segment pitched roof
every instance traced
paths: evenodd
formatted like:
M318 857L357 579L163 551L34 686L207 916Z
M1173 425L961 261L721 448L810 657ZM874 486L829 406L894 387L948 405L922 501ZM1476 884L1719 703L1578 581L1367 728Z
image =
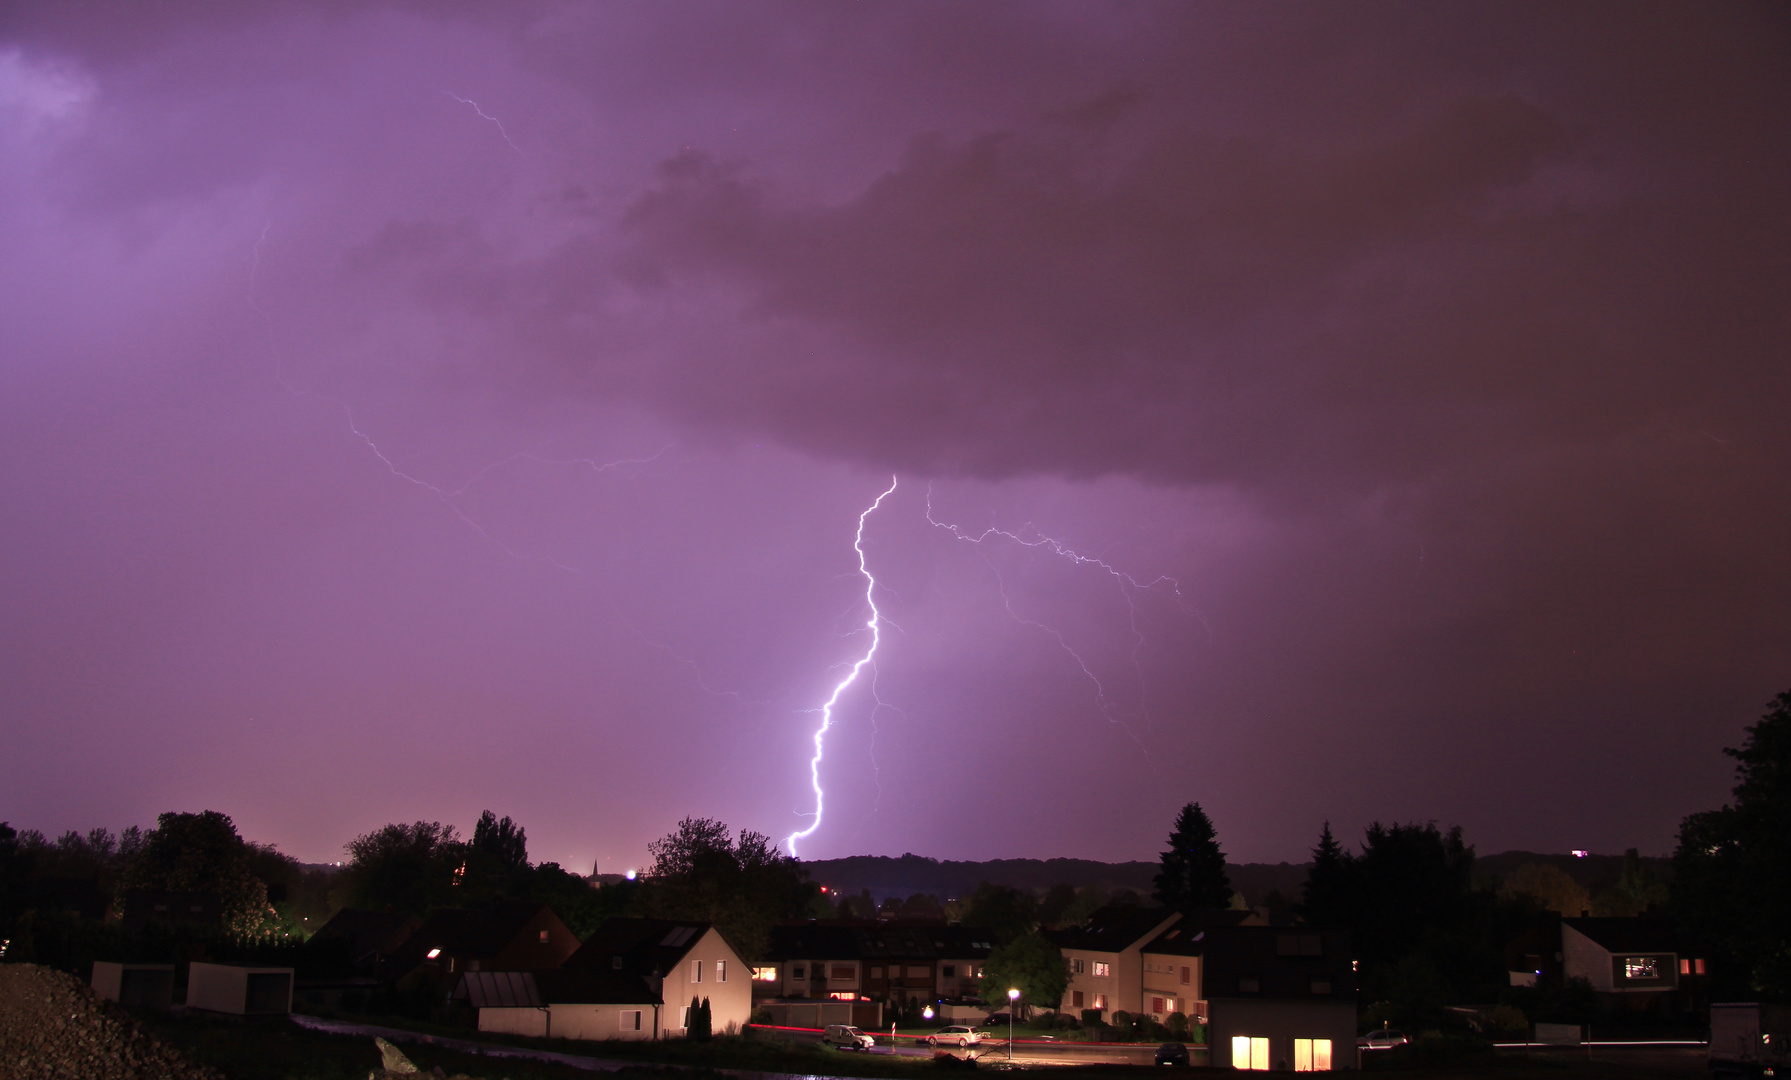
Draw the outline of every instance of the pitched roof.
M713 925L708 922L616 917L607 920L563 963L565 969L619 970L641 975L664 975L672 970Z
M1311 927L1285 928L1263 926L1219 925L1202 930L1203 958L1202 991L1208 999L1249 999L1291 998L1309 1000L1354 999L1357 980L1352 970L1350 938L1346 931Z
M1086 951L1119 953L1137 944L1169 920L1181 918L1179 913L1165 908L1110 904L1095 911L1083 925L1045 932L1045 937L1060 948Z
M313 936L313 941L343 940L347 942L352 958L356 960L378 953L391 953L402 945L423 923L419 918L406 913L344 908L335 913Z
M1588 917L1562 918L1561 925L1574 929L1607 951L1614 952L1675 952L1677 938L1672 927L1665 919L1642 917Z
M1252 912L1229 909L1199 909L1182 913L1183 917L1141 947L1142 952L1164 955L1198 956L1205 953L1207 946L1207 931L1217 928L1244 925L1254 917Z
M534 901L512 900L477 909L444 909L436 912L404 942L393 956L397 971L408 971L429 958L429 951L439 949L441 954L458 958L490 960L511 943L547 906Z
M537 1008L554 1004L592 1004L659 1005L663 1000L638 974L590 969L569 971L564 969L535 972L467 972L454 991L454 998L467 1000L474 1008L499 1007L520 1007Z

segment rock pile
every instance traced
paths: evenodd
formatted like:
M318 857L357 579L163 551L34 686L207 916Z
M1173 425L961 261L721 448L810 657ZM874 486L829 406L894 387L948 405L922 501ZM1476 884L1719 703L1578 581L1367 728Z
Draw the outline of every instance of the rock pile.
M224 1080L216 1071L192 1064L175 1050L141 1030L127 1014L99 998L70 975L30 964L0 964L0 1077L55 1080Z

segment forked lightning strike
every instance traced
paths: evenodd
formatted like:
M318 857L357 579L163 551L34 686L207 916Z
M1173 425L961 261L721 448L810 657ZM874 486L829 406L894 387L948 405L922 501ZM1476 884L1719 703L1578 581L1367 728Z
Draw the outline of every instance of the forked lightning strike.
M819 769L824 756L824 740L833 720L833 710L846 690L854 684L865 667L872 664L880 642L881 614L875 602L876 580L869 571L865 552L862 545L866 520L897 487L897 479L892 476L892 483L860 514L853 547L858 557L859 572L866 582L865 599L871 614L864 627L872 634L870 644L864 655L854 663L845 677L835 687L821 708L822 722L813 735L814 753L810 763L811 784L815 797L813 820L806 829L793 833L786 838L785 847L789 855L796 856L797 842L815 833L822 823L824 807L824 793L819 776Z

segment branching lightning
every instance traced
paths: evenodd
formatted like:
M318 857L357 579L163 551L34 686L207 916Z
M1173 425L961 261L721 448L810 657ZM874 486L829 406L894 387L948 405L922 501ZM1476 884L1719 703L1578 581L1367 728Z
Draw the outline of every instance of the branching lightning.
M875 600L877 583L869 569L863 545L863 537L866 520L897 487L897 479L892 476L892 482L859 516L853 547L858 557L858 569L865 582L865 601L871 614L863 627L870 632L871 641L863 656L854 662L846 675L834 688L820 710L822 720L813 737L814 753L810 761L811 785L815 798L815 808L812 821L807 828L789 835L785 841L786 851L792 856L797 855L797 842L813 834L822 824L825 794L820 780L819 771L824 755L825 736L832 725L834 709L842 696L857 680L865 667L872 666L875 678L874 659L880 642L882 618Z
M1141 581L1097 556L1084 553L1062 541L1036 532L1031 537L991 526L975 534L934 517L931 484L927 494L926 515L929 523L952 534L958 540L978 546L992 539L1007 540L1024 547L1045 550L1076 565L1097 567L1112 578L1128 610L1128 623L1133 642L1129 657L1139 681L1141 710L1148 728L1152 720L1144 694L1144 679L1140 654L1147 641L1138 624L1139 611L1134 594L1167 585L1180 611L1197 619L1200 615L1186 606L1178 580L1168 575L1160 575L1148 581ZM1094 689L1097 707L1106 721L1119 727L1144 749L1144 743L1116 710L1101 679L1061 631L1035 618L1023 615L1016 609L1000 570L984 555L984 561L994 575L1004 607L1017 622L1037 629L1054 640L1061 649L1072 658Z
M444 89L443 94L460 103L470 106L479 117L491 122L496 126L505 142L520 155L527 156L509 137L501 120L483 111L476 101L462 97Z

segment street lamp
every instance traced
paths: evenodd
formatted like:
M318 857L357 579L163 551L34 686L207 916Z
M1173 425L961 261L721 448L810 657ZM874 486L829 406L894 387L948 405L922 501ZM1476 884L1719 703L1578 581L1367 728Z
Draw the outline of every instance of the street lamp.
M1020 996L1020 990L1011 987L1008 992L1008 998L1010 1003L1009 1014L1008 1060L1012 1062L1014 1013L1017 1007L1017 1001Z

